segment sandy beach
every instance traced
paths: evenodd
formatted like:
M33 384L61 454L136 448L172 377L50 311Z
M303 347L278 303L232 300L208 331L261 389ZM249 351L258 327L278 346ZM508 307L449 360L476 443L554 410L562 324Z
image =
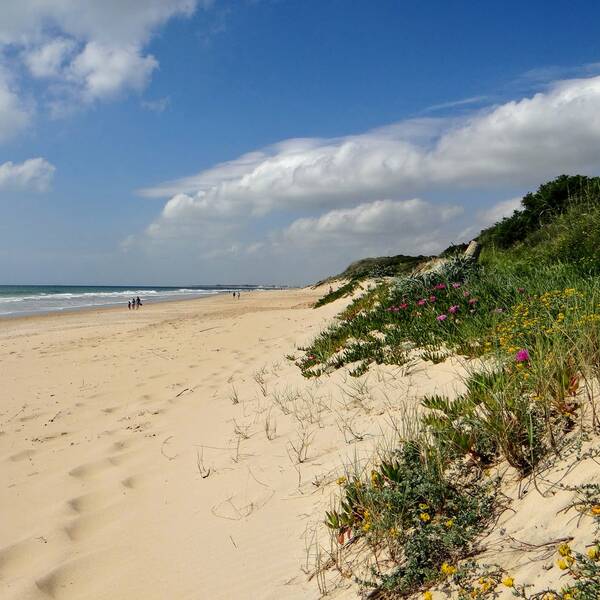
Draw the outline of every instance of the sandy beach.
M116 309L0 321L0 352L2 403L0 411L1 509L0 597L10 599L319 598L325 590L334 598L356 598L356 589L334 570L319 582L313 571L327 559L318 550L331 544L321 520L338 490L335 479L344 474L344 465L367 466L377 448L395 443L424 393L454 393L462 387L463 366L456 358L437 365L414 364L409 372L397 367L377 367L361 378L348 378L345 369L318 379L305 380L290 358L331 320L347 300L340 300L316 311L310 306L323 290L306 289L249 293L236 300L227 295L194 301L153 304L133 313ZM537 527L531 518L511 518L516 532ZM550 514L538 515L547 533ZM533 580L540 574L529 567Z

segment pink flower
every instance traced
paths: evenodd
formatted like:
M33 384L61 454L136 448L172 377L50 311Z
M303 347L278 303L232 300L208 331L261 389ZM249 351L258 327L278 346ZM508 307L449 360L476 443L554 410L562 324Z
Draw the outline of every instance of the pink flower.
M455 289L457 289L461 287L461 284L457 282L453 282L455 283L452 283L452 287Z
M437 298L435 297L437 296L432 295L429 297L429 301L431 302L435 302Z
M317 357L314 355L308 355L307 358L309 360L313 360Z
M447 315L445 314L441 314L437 316L436 319L441 322L446 320L447 319Z
M472 299L469 299L468 303L470 304L468 305L473 305L477 303L477 299L475 298L471 298Z
M434 286L434 289L438 290L442 290L446 289L446 284L442 283L439 283Z
M469 296L470 294L470 292L466 290L463 293L463 295L465 298Z
M521 349L516 353L515 358L516 362L527 362L530 360L530 356L528 350L526 349Z
M425 305L427 301L425 299L421 299L416 303L418 307L419 306L423 306Z
M448 311L450 314L454 314L458 312L459 308L459 306L457 305L452 305L448 310Z
M409 306L408 305L407 303L402 303L399 307L399 308L404 310L405 309Z

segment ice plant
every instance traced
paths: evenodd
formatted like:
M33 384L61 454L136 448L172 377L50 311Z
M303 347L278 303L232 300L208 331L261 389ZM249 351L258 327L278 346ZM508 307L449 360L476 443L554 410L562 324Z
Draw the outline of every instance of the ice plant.
M446 284L442 283L441 283L434 285L434 289L438 290L442 290L446 289Z
M435 302L437 298L436 297L435 295L431 295L429 298L430 303L431 302Z
M518 363L522 363L527 362L530 360L530 356L528 350L526 349L521 349L516 353L515 357L515 361Z
M425 305L427 301L424 299L419 299L421 300L417 301L417 306L423 306Z
M457 305L452 305L448 310L448 311L450 314L454 314L458 312L459 308L459 306Z
M461 287L461 284L458 282L454 282L453 284L452 282L452 287L455 289L457 289Z
M436 317L437 321L439 321L441 322L446 320L447 319L447 315L445 314L441 314Z

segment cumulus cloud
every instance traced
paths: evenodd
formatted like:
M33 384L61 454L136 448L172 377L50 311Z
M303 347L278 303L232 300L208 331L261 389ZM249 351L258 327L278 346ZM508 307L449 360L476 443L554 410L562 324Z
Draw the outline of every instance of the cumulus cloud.
M153 196L176 193L165 206L164 217L182 219L214 215L264 214L281 208L301 210L349 205L387 197L403 197L434 189L492 188L510 181L514 185L526 186L565 171L591 171L597 168L595 157L600 156L600 77L559 82L547 92L480 111L460 120L426 120L425 124L412 121L357 135L333 139L310 139L290 140L204 171L194 176L143 190L142 195Z
M52 180L55 171L55 167L43 158L33 158L17 164L9 161L0 165L0 191L15 191L26 190L43 191L47 190Z
M296 246L313 247L318 246L343 248L350 247L368 248L381 253L393 252L424 253L436 252L443 249L439 228L463 212L462 206L435 205L419 198L403 201L383 200L360 204L353 208L331 210L317 217L295 219L282 233L281 239Z
M68 78L77 82L82 88L84 98L91 101L97 99L108 98L128 89L140 91L146 86L154 69L158 68L158 62L152 55L142 56L138 48L134 46L118 47L107 46L94 42L89 42L68 68Z
M57 38L23 53L23 58L26 65L33 76L37 78L46 78L57 77L61 75L67 59L74 51L76 44L72 39Z
M158 64L157 59L143 50L156 29L175 16L190 16L199 5L210 6L211 0L71 0L4 0L2 6L2 18L0 22L0 49L10 47L17 48L30 74L39 79L53 79L60 83L52 88L61 97L53 101L54 106L75 100L89 102L111 98L125 91L140 91L146 86Z
M596 157L600 155L600 76L557 82L536 95L479 110L452 120L430 118L405 121L360 134L328 139L292 139L252 152L187 177L139 190L143 196L167 199L162 210L146 233L145 240L163 244L162 251L168 253L168 244L202 246L203 252L236 246L238 259L252 248L256 259L269 262L275 253L302 254L310 264L319 264L336 252L340 259L372 253L435 252L451 242L464 241L487 225L511 213L519 204L514 192L538 186L540 182L564 172L597 173ZM433 201L443 197L465 199L450 206ZM278 223L279 230L267 235L270 223ZM468 214L459 215L461 206L470 206ZM492 207L494 198L504 198ZM477 196L487 199L476 204ZM220 232L214 239L209 232Z

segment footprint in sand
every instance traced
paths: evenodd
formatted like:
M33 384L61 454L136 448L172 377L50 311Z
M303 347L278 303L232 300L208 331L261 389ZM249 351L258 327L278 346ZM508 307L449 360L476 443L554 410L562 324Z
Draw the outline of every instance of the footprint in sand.
M118 455L110 456L106 458L80 465L69 471L69 475L78 479L87 479L95 477L113 468L122 464L132 457L130 454L122 454Z
M29 460L33 457L36 452L36 449L27 449L14 454L9 456L9 460L15 462L19 462L25 460Z
M120 504L113 504L100 509L85 513L72 520L65 525L63 529L71 541L76 542L81 541L92 536L98 532L105 531L112 526L120 525L118 519L122 510ZM97 500L93 498L89 499L82 497L74 500L76 505L80 507L94 503Z

